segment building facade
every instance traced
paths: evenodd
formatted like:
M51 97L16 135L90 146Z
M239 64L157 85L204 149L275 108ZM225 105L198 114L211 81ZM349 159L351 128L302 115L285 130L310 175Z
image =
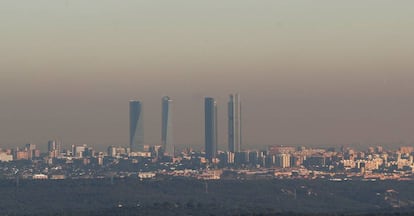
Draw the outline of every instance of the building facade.
M230 152L240 152L241 150L242 133L241 130L241 105L240 98L239 94L231 94L229 99L228 106L228 148Z
M61 146L62 146L60 141L56 140L49 140L48 143L48 149L49 157L54 158L62 156L60 155L61 151Z
M217 141L218 143L217 134L217 103L214 98L208 97L207 98L206 96L204 106L205 104L205 149L206 159L210 161L211 163L213 158L216 158L217 154Z
M174 143L173 143L172 112L172 105L173 101L167 96L166 96L162 98L162 128L161 133L162 139L162 143L164 151L167 155L174 156L175 150Z
M144 141L143 119L143 111L142 102L138 101L130 101L129 106L130 104L130 117L129 115L130 121L130 147L131 151L141 151L143 147Z
M291 159L290 154L276 154L276 166L279 167L283 168L287 168L291 166Z

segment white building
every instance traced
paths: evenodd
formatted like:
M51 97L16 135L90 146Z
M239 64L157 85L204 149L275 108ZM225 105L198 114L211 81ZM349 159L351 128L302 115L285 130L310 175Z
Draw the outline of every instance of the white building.
M3 162L8 162L13 160L13 155L9 154L8 154L5 152L0 152L0 161Z
M138 174L138 178L142 180L145 179L151 179L155 177L156 175L156 173L152 172L139 172Z
M48 179L48 176L43 174L36 174L32 176L32 179L37 180L44 180Z

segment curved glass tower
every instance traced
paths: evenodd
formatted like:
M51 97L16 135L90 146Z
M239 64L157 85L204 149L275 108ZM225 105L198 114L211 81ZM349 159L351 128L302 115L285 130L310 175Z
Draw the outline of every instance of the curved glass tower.
M164 151L167 155L174 156L174 146L173 141L172 120L172 104L173 100L170 97L166 96L162 98L162 129L161 133L162 137L162 143L164 150Z
M129 102L130 108L130 144L131 151L135 152L138 151L142 151L144 142L143 123L143 114L142 103L139 101L131 101Z

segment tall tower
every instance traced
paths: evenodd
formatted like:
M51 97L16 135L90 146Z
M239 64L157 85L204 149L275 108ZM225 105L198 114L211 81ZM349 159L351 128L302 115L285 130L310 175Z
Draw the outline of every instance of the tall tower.
M143 148L144 141L143 124L143 112L142 103L139 101L131 101L129 102L130 108L130 145L131 151L141 151Z
M217 104L214 98L206 97L205 100L205 145L206 159L207 159L211 162L212 158L215 158L217 153L217 142L218 144L217 137Z
M48 143L48 152L55 151L57 151L59 154L61 151L61 143L62 145L61 141L55 140L49 140Z
M230 152L240 152L241 150L241 143L242 139L241 128L241 105L239 93L234 95L232 93L229 98L228 107L228 147Z
M50 157L53 158L60 157L61 149L61 141L54 140L50 140L49 142L48 140L48 152Z
M162 143L165 153L171 156L174 156L175 150L173 141L172 120L172 102L174 101L167 96L162 97L162 129L161 133L162 137Z

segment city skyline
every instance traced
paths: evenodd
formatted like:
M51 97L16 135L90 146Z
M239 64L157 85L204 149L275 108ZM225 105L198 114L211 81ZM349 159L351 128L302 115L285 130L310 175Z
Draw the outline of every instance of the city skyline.
M0 179L1 186L0 215L226 215L414 215L414 152L414 1L366 0L331 1L327 0L196 1L96 0L42 0L38 1L3 1L0 8Z
M23 4L16 1L4 2L0 10L2 36L0 40L0 100L0 147L5 148L29 143L44 144L50 139L61 139L65 145L86 143L101 148L111 145L129 145L128 109L124 101L138 97L151 112L144 112L146 143L160 144L161 97L167 95L174 99L174 124L174 143L178 146L193 146L203 149L203 96L211 96L221 104L227 103L229 93L239 92L243 99L243 142L245 148L260 148L272 144L318 146L359 145L363 147L378 144L393 146L413 143L414 101L412 97L414 77L412 58L414 27L413 1L393 2L384 0L348 1L254 1L197 2L185 0L179 2L113 1L28 1ZM218 143L221 149L228 149L227 116L224 106L218 114Z
M178 145L180 149L188 147L194 148L200 150L207 150L207 133L215 137L216 142L210 150L211 152L215 153L219 150L224 150L232 152L242 151L241 144L241 109L240 94L229 94L227 105L227 133L221 133L227 135L227 142L218 142L218 130L219 128L217 124L221 120L218 118L217 105L217 100L211 97L204 97L204 126L205 130L204 135L204 143L202 146L198 143L186 144L180 144ZM167 149L166 153L170 155L172 154L169 152L175 152L176 147L173 141L172 130L173 126L172 121L172 109L171 109L173 100L168 96L163 96L161 99L161 142L146 142L144 139L144 129L145 125L143 121L143 110L142 101L134 100L129 100L129 146L136 151L141 151L144 145L154 146L155 145L161 145L165 149ZM369 143L365 145L361 145L358 143L346 143L339 145L330 145L325 143L321 143L314 145L305 145L298 143L268 143L257 146L250 145L246 147L249 149L265 149L269 146L274 145L278 145L318 147L324 148L346 146L362 149L369 146L376 145L382 145L393 148L389 143L384 143L378 142L376 143ZM239 145L232 150L232 132L235 127L239 129L238 137L239 141ZM206 129L212 125L207 126L207 120L211 117L207 117L207 115L215 117L214 124L213 133ZM45 146L41 145L46 141L44 139L41 143L25 142L29 144L40 144L42 150ZM59 149L63 142L61 138L56 139L58 140L50 140L54 142L59 142ZM405 143L401 141L395 144L398 145L411 145L414 143ZM110 145L126 146L124 143L118 142ZM212 103L215 107L215 111L211 112L210 106ZM75 143L65 143L65 147L69 147ZM105 146L96 146L91 144L99 149L106 148ZM220 129L224 132L224 128L220 126ZM25 144L20 142L17 146ZM49 140L46 146L50 145ZM237 113L235 117L233 113ZM233 109L239 110L237 112Z

